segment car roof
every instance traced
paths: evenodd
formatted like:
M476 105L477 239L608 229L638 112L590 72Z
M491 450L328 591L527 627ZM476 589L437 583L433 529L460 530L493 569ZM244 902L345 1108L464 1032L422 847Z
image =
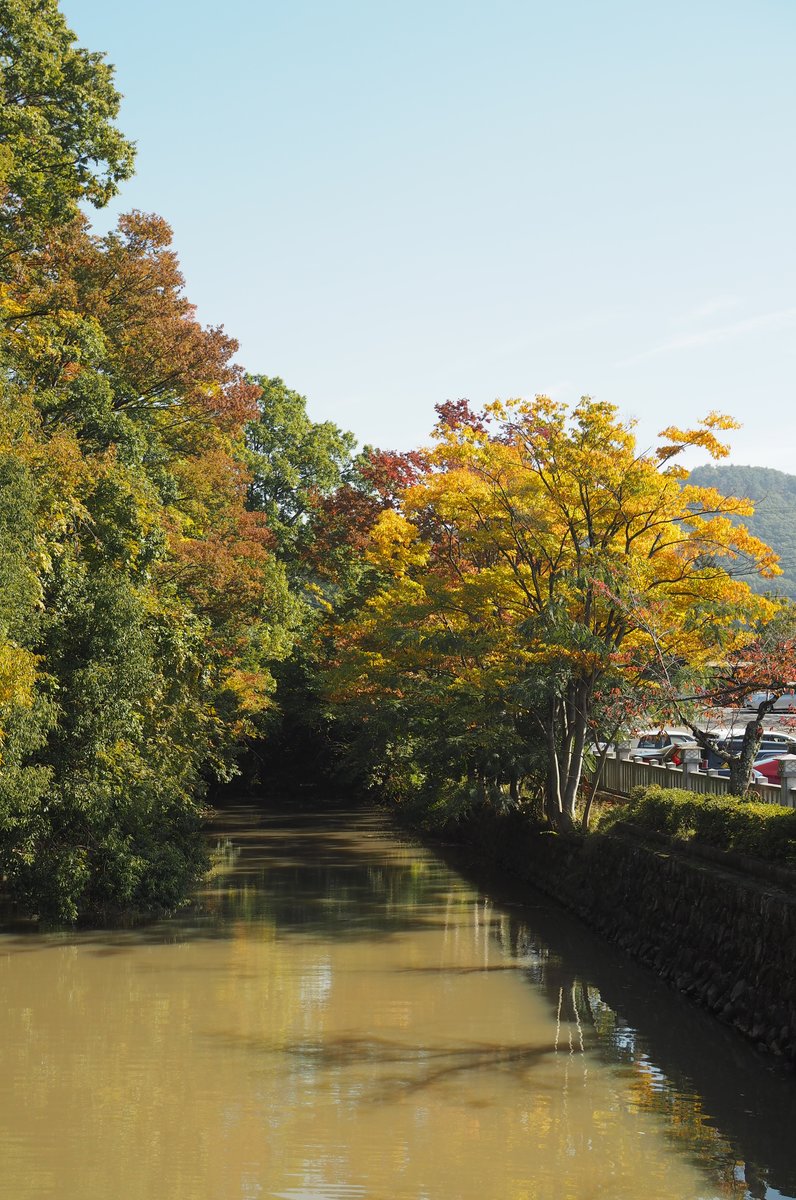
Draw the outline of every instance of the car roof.
M736 726L710 726L703 730L708 736L719 738L743 738L746 723ZM786 730L765 728L763 734L763 739L772 738L791 741L796 740L796 731L791 732Z
M641 737L656 736L662 733L671 736L684 736L693 737L689 730L680 727L661 725L663 726L651 727L634 731L634 736Z

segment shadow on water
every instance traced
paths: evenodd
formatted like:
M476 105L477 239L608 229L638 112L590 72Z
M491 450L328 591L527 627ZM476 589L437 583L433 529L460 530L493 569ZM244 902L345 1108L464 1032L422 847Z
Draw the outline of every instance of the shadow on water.
M507 1046L500 1042L462 1045L411 1045L390 1039L344 1035L326 1038L322 1041L307 1039L283 1045L261 1038L224 1034L214 1038L230 1049L242 1049L249 1055L287 1057L307 1066L324 1070L354 1066L384 1068L369 1085L368 1098L372 1103L389 1103L447 1082L457 1082L469 1074L481 1074L486 1070L510 1073L523 1080L533 1068L556 1053L551 1046L521 1045Z
M796 1158L792 1132L796 1116L796 1082L779 1061L760 1054L737 1034L618 949L542 893L477 866L471 854L456 847L434 847L449 866L489 895L495 906L507 915L494 926L494 935L504 951L548 1001L560 1020L591 1031L590 1042L603 1059L634 1076L638 1085L633 1094L642 1106L667 1114L672 1135L706 1152L732 1153L743 1167L748 1196L755 1200L796 1197ZM710 1130L719 1134L723 1143L710 1146Z

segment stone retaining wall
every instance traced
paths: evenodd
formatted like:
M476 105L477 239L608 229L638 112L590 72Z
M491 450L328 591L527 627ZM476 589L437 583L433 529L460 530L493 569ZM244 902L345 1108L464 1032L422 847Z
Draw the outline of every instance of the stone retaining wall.
M755 1043L796 1067L796 889L781 870L775 883L765 882L729 865L698 859L672 844L657 845L628 831L584 839L537 832L518 816L503 817L483 814L461 829L462 840L477 846L493 862L558 899L590 924Z

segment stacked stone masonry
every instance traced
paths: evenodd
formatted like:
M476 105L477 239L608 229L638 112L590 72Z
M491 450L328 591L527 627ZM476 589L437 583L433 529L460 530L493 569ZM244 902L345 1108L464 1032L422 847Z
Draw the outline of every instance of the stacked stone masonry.
M644 962L759 1047L796 1066L796 888L779 878L771 885L737 868L701 861L676 846L651 845L627 832L579 839L535 832L517 818L489 816L471 822L462 833L469 844L476 842L488 857L515 875L555 897L638 960Z

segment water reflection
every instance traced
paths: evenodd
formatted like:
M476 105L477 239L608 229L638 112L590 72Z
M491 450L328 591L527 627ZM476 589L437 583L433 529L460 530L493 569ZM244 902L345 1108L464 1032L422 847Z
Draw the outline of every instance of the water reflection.
M788 1143L792 1085L734 1039L540 897L528 904L490 883L487 896L428 852L386 833L378 817L359 814L262 816L242 808L222 815L217 871L194 909L177 922L114 934L0 938L0 1002L7 1019L0 1054L0 1196L31 1197L193 1200L283 1196L298 1200L355 1197L530 1200L601 1197L793 1197L795 1190Z
M543 901L534 909L531 922L510 914L502 921L497 938L508 954L525 961L527 978L541 989L555 1009L580 1030L586 1028L602 1060L622 1066L628 1079L635 1106L665 1115L668 1135L691 1157L710 1162L717 1174L746 1182L744 1195L756 1199L796 1196L796 1160L788 1134L796 1113L793 1079L773 1060L762 1057L733 1033L605 943Z

